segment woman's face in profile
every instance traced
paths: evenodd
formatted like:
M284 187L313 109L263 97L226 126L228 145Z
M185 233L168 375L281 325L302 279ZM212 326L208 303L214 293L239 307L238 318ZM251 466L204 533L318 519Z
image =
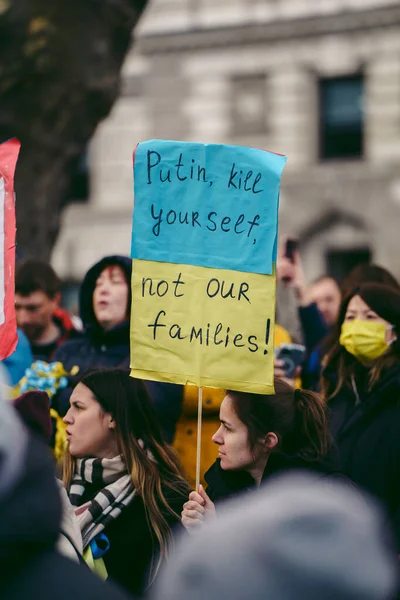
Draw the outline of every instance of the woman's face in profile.
M228 394L222 402L220 409L220 420L221 424L219 428L212 438L213 442L219 446L219 453L220 465L223 470L243 470L248 471L252 470L257 459L257 448L251 449L249 442L248 430L246 426L238 417L234 409L232 400Z
M112 417L109 413L105 413L89 388L82 383L79 383L74 390L70 399L70 407L63 420L67 426L66 431L69 451L72 456L78 458L90 457L105 458L112 458L118 454L117 449L115 427L115 423Z

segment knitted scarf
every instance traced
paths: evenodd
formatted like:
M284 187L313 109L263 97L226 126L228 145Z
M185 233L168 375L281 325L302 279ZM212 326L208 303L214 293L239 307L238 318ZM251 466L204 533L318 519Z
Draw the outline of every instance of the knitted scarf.
M81 530L84 550L95 537L120 515L123 509L132 501L136 492L133 486L131 477L120 455L111 459L87 458L77 460L74 474L69 493L71 504L75 507L75 511ZM101 489L93 498L82 505L82 499L87 483Z

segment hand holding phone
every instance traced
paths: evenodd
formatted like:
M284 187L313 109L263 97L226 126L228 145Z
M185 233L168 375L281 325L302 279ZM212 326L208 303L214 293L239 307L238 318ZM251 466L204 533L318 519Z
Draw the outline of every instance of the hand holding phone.
M275 355L276 359L281 360L283 364L282 367L286 378L291 379L294 377L296 370L303 362L305 356L306 350L305 346L298 344L282 344L275 349Z
M296 277L296 264L298 244L298 240L293 237L283 239L279 249L277 264L277 278L287 286L292 286Z

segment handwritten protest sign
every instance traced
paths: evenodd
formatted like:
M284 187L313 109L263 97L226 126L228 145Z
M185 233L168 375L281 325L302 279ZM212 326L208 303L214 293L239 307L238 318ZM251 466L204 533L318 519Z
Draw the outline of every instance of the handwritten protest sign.
M15 243L16 224L15 219L14 173L20 146L18 140L14 139L0 145L0 360L7 358L15 349L17 342L16 320L14 304Z
M138 145L135 155L135 206L132 241L132 258L151 260L268 274L272 274L273 257L276 240L280 177L285 161L284 157L253 148L153 140Z
M132 351L131 358L135 377L223 388L231 388L257 392L271 393L273 389L271 379L265 376L273 371L273 334L275 303L275 278L271 276L183 265L133 260L132 299Z
M276 251L277 223L280 178L286 158L256 149L158 141L150 141L138 146L134 161L135 203L133 222L132 251L133 262L131 334L131 371L133 376L145 379L266 393L273 393L273 341L275 306L275 292L274 255Z

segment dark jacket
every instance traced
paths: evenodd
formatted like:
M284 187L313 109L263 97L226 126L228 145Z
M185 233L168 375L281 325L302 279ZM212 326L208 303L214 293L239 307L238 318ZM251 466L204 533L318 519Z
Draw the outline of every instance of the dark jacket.
M70 340L74 340L80 336L80 332L76 330L68 313L64 309L58 308L53 315L53 321L61 333L56 340L48 344L31 344L31 349L33 356L33 360L37 361L41 360L49 363L53 361L58 348Z
M89 369L99 367L117 367L129 369L130 353L130 325L128 321L108 331L104 330L98 323L93 310L93 295L97 279L103 270L110 265L118 265L124 270L129 287L131 278L132 262L128 257L118 256L111 256L103 259L93 266L86 275L82 284L80 292L80 315L84 328L84 334L77 339L68 342L60 346L53 359L62 363L68 372L75 366L79 367L78 379ZM72 385L58 394L54 404L60 415L64 415L68 409L69 398L72 391Z
M133 500L110 525L105 528L103 533L107 536L110 543L109 550L104 554L103 559L110 579L132 594L139 596L143 594L151 581L151 564L157 565L159 546L154 534L151 530L147 521L143 500L140 496L136 495ZM187 490L179 494L164 487L163 492L171 509L175 512L175 516L165 510L164 515L174 534L183 530L180 521L180 515L184 504L188 498ZM82 498L82 504L92 498L98 492L92 487L87 488Z
M323 341L329 333L329 329L322 314L314 302L309 305L304 307L299 307L299 315L304 337L304 341L307 352L306 358L303 364L301 373L302 387L305 389L318 391L322 367L322 361L325 350Z
M102 582L86 568L59 555L55 548L59 534L61 517L60 498L54 474L54 467L45 444L32 437L24 441L21 435L18 439L10 439L7 443L0 443L0 587L2 600L19 600L28 598L35 600L128 600L126 596L113 586ZM5 469L7 448L13 452L13 480L8 489L4 489ZM18 458L14 444L27 443L24 453ZM0 407L0 421L2 420L4 407Z
M275 452L270 455L262 477L261 486L268 484L275 476L285 473L296 471L306 472L310 471L318 474L322 477L341 475L341 469L336 451L333 447L326 458L322 461L307 461L299 457L287 455L280 452ZM250 474L244 471L237 471L223 470L220 465L220 459L217 459L205 475L205 479L208 485L207 489L207 493L213 502L217 502L224 500L255 488L256 484Z
M304 343L306 347L308 355L309 355L328 333L328 327L325 322L323 315L319 310L316 303L314 302L306 306L299 307L298 311L302 330L304 338Z
M386 509L394 525L400 552L400 364L396 364L384 373L377 383L368 391L366 374L360 369L354 380L359 400L351 386L345 387L329 402L331 431L339 449L344 473L357 484L378 498ZM326 371L323 375L335 385L336 373Z

